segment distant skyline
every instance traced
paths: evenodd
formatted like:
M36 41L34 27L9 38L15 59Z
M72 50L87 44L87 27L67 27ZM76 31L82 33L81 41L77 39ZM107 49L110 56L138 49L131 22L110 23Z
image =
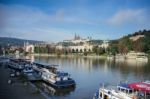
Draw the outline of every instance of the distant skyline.
M84 38L90 36L95 39L116 39L128 34L141 30L146 29L150 29L150 0L0 0L0 36L14 37L18 38L36 40L51 42L56 42L61 41L65 39L72 39L75 34L79 35Z

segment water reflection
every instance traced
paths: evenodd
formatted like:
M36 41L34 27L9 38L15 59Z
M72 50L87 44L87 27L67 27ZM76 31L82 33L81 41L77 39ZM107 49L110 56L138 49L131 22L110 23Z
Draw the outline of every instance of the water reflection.
M53 86L47 83L43 82L34 82L34 83L37 87L38 88L44 92L47 96L64 96L69 94L76 89L74 88L76 87L61 88L63 89L57 88L56 88Z
M26 59L30 59L31 62L34 62L35 61L35 57L33 55L30 55L25 57Z
M64 57L35 57L36 62L37 61L40 61L45 62L51 64L56 64L60 65L60 68L63 69L67 69L69 72L71 67L72 68L75 70L83 70L89 72L101 70L103 70L103 72L108 72L106 73L113 72L118 72L122 74L126 74L127 75L132 73L133 74L137 76L140 76L141 74L145 76L144 78L146 79L149 78L150 69L149 63L148 63L144 61L128 60L124 61L120 60L110 60L94 58L90 58L76 57L68 57L70 58Z
M122 76L126 78L128 78L125 76L133 77L134 75L134 79L137 80L149 80L150 78L150 74L149 76L150 72L150 67L149 65L150 63L146 62L139 61L133 60L119 61L111 60L113 61L109 61L108 63L110 67L109 68L113 69L111 70L119 71Z

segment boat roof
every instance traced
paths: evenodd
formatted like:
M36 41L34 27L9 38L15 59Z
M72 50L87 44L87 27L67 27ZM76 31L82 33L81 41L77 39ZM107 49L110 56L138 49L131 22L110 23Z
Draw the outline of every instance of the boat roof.
M36 62L33 62L33 64L34 64L41 67L49 69L53 69L51 68L56 69L56 65L57 66L59 65L50 64L52 65L49 64Z
M32 62L28 59L18 58L11 58L8 60L15 62L19 62L17 63L21 62L24 63L22 62L26 63L30 63Z
M132 89L138 90L143 92L146 93L144 92L149 93L150 93L150 82L148 81L144 82L138 82L129 84L129 87Z
M59 71L57 71L56 75L57 73L57 76L68 76L68 73Z
M127 89L131 89L127 83L121 83L116 86L118 87Z

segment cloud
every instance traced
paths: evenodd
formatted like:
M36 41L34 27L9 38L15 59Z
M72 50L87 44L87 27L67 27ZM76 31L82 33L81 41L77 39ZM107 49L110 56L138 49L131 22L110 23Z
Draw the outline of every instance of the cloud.
M93 24L91 20L85 18L73 16L68 14L68 13L66 14L64 9L60 9L62 8L55 10L57 9L51 9L50 13L47 13L37 8L19 5L11 5L7 6L7 5L0 4L0 7L3 17L9 21L6 22L11 22L15 21L19 22L23 22L25 21L27 23L34 23L39 22L39 21L43 23L45 22L54 23L58 22L59 23L69 23L86 24Z
M1 10L3 13L4 18L2 19L7 19L7 21L5 22L9 23L13 23L13 24L17 22L23 22L24 24L28 23L26 24L34 24L39 22L40 24L40 22L44 23L48 23L49 21L49 23L58 22L62 22L63 19L61 19L64 15L64 11L61 9L54 11L56 13L47 13L37 8L24 6L16 5L9 5L11 6L4 5L0 5Z
M0 13L1 11L0 20L0 36L8 36L19 37L29 39L33 39L49 41L59 41L61 40L71 38L69 37L73 36L74 31L73 31L69 29L60 28L59 25L59 24L63 24L63 26L67 26L73 24L92 24L89 20L83 19L77 17L73 17L70 15L68 15L66 14L64 9L60 9L54 10L56 9L51 9L51 11L47 12L45 12L37 8L32 7L28 6L16 5L6 5L0 4Z
M146 10L142 9L128 9L126 10L120 10L114 14L111 18L108 19L107 23L111 25L118 25L131 24L135 24L133 23L138 24L143 24L148 21L147 13Z

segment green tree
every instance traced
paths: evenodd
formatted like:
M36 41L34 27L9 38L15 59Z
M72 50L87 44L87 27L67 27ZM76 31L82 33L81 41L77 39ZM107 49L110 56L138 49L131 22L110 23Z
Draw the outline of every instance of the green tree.
M98 50L98 46L94 46L92 50L93 50L93 53L97 54Z
M140 40L136 40L138 41L135 41L133 46L133 50L139 52L143 52L144 50L144 46Z
M119 41L118 48L119 53L125 54L130 51L133 50L133 44L131 40L127 37L125 37Z
M62 53L63 52L59 49L55 49L55 52L59 57Z
M118 46L114 45L113 44L110 48L110 53L115 56L118 52Z

